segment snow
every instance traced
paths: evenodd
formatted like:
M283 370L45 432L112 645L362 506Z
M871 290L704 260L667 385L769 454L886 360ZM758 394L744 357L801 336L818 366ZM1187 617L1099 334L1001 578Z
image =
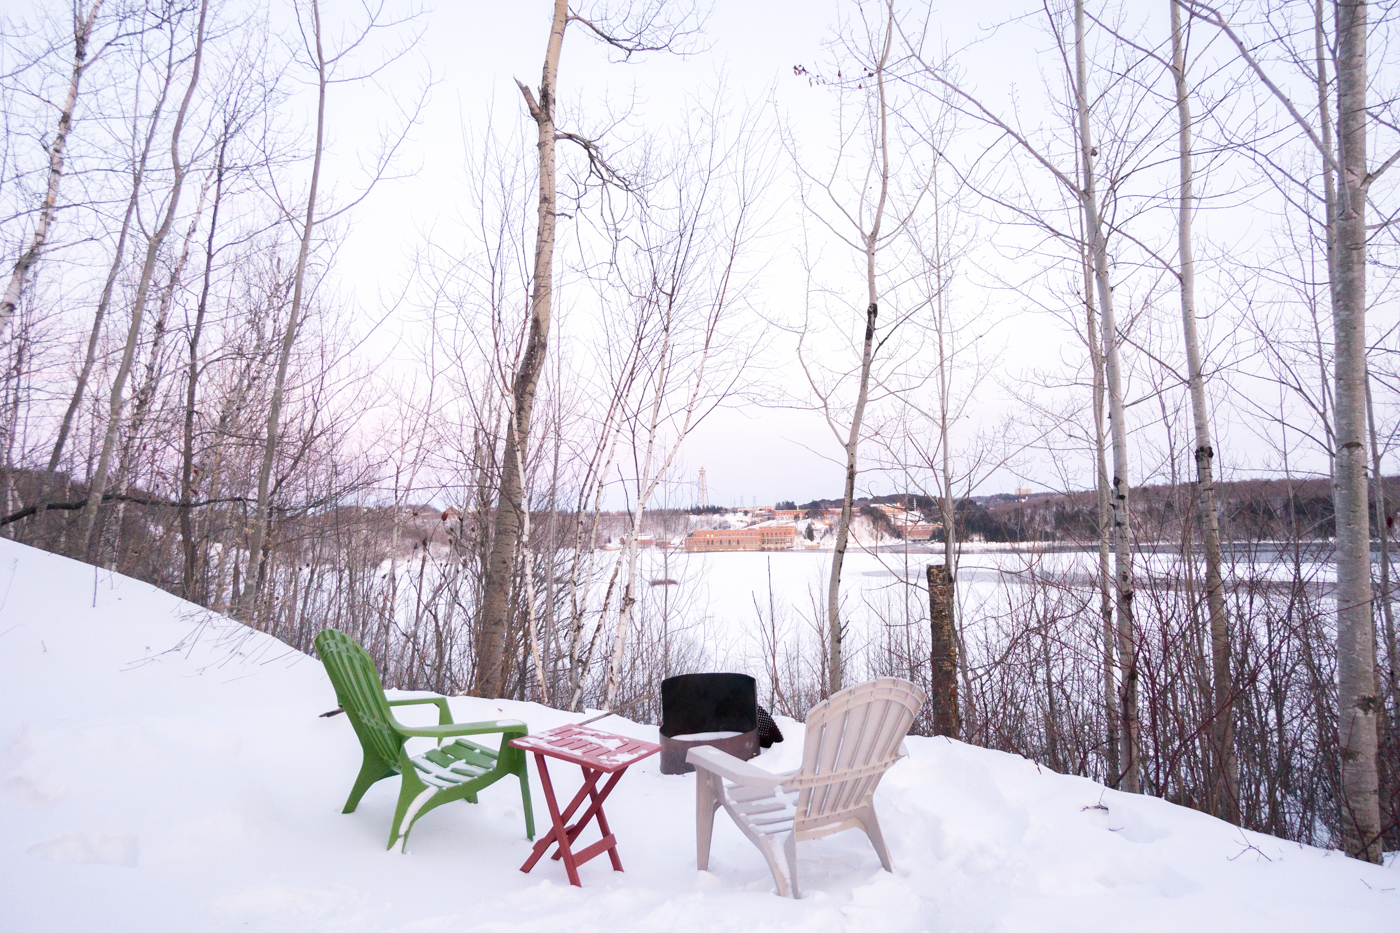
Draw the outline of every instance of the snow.
M1400 872L1245 831L1164 801L1121 794L1081 779L1053 774L1023 759L942 739L909 738L910 758L889 771L875 799L897 870L886 874L862 834L853 830L798 845L803 900L779 899L761 855L722 814L717 817L710 872L694 870L694 775L662 776L655 755L630 768L606 806L626 872L614 874L604 858L582 867L583 889L569 887L559 863L545 860L528 875L517 870L529 853L517 789L507 780L481 793L481 803L435 809L414 829L407 854L384 850L398 783L388 779L371 789L355 814L339 813L359 764L359 747L345 717L318 718L336 702L319 662L146 585L7 541L0 541L0 931L511 931L865 931L1107 931L1400 929ZM534 733L584 718L527 703L451 698L457 721L521 718ZM779 719L787 738L754 762L774 772L800 765L802 729ZM593 727L655 742L657 728L609 718ZM562 796L578 789L578 769L560 762L551 771ZM537 819L547 825L543 793L533 784ZM404 712L434 722L431 706Z
M722 740L737 737L744 733L736 731L713 731L709 732L689 733L670 737L675 741L698 742Z

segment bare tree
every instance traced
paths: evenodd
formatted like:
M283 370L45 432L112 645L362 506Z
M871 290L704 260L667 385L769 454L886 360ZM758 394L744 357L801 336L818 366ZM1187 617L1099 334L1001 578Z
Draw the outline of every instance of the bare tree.
M567 26L574 21L624 58L645 52L676 48L693 30L694 8L687 7L675 13L656 0L623 9L621 16L613 17L604 9L601 17L591 19L570 11L567 0L556 0L540 85L537 91L516 80L538 130L539 199L534 256L530 290L530 317L525 343L511 383L510 416L506 426L494 530L484 583L477 693L487 696L501 695L507 668L506 647L510 629L510 596L523 519L523 485L519 466L525 459L519 452L528 442L535 395L546 360L553 303L553 268L557 214L556 141L565 139L582 147L592 166L605 176L612 174L596 141L556 129L557 80L560 54Z
M335 74L360 45L377 30L398 27L412 18L412 13L392 21L384 14L384 3L365 6L366 21L336 49L326 49L319 0L310 0L309 23L299 3L295 6L306 63L315 74L317 91L316 122L309 185L299 231L298 257L292 277L292 296L288 319L281 340L273 386L267 411L262 460L258 474L256 506L249 535L249 570L236 609L246 614L254 610L264 574L272 473L277 452L288 368L301 324L308 293L307 282L308 262L318 226L345 214L366 197L386 171L417 115L410 111L397 137L389 139L377 154L370 178L356 198L332 211L324 211L318 200L326 138L325 118L327 93L330 85L362 82L404 56L417 40L412 37L384 56L384 61L371 71L349 75ZM421 111L423 98L420 94L416 108Z
M172 184L166 199L166 205L158 227L147 236L147 246L132 310L132 317L121 361L110 391L108 419L96 470L90 480L87 501L80 518L80 527L71 549L72 556L81 558L87 556L96 520L103 498L120 425L126 381L132 369L151 283L160 251L178 210L184 180L188 167L180 156L180 138L199 79L204 47L208 0L201 0L196 28L190 77L171 131ZM165 82L173 81L176 38L172 31Z
M81 81L88 64L89 43L104 0L94 0L85 13L75 0L72 13L73 55L71 75L67 94L61 107L54 139L48 146L49 162L47 186L30 243L16 263L0 302L0 342L5 339L29 273L42 254L57 208L60 181L63 175L65 150L78 100Z
M1326 217L1325 228L1333 319L1336 446L1333 482L1336 521L1338 710L1339 714L1343 843L1348 855L1376 863L1381 859L1376 720L1382 703L1376 693L1374 619L1372 609L1369 514L1366 473L1365 360L1367 201L1372 184L1400 159L1399 149L1373 169L1368 169L1367 126L1376 117L1368 107L1368 4L1363 0L1339 0L1333 5L1336 76L1335 142L1325 71L1323 4L1316 0L1315 33L1319 107L1315 121L1305 116L1268 72L1256 51L1218 9L1198 0L1180 0L1186 10L1225 33L1252 74L1282 106L1322 160Z
M895 19L892 0L856 8L863 34L844 41L856 76L823 77L799 68L814 84L831 86L842 97L854 94L860 114L851 126L839 126L840 141L830 170L819 175L805 167L793 141L788 143L801 180L804 209L828 232L859 255L865 293L855 391L845 417L838 410L837 385L823 386L815 370L805 321L798 342L798 360L826 424L841 447L844 472L841 515L837 527L824 603L826 653L824 690L829 695L843 688L847 658L840 589L842 569L850 539L860 447L872 383L872 367L882 347L896 329L892 321L884 338L877 340L877 324L886 271L876 263L881 250L904 235L927 184L923 166L917 167L919 177L899 214L885 225L893 196L894 170L891 151L892 115L889 99Z
M1049 173L1059 188L1073 197L1084 226L1081 244L1088 261L1088 280L1102 325L1100 338L1109 411L1112 471L1109 483L1109 509L1113 531L1114 583L1118 661L1122 675L1119 698L1122 786L1129 791L1139 792L1140 732L1133 602L1134 584L1128 474L1128 442L1119 348L1123 337L1116 318L1107 244L1109 230L1120 228L1122 221L1109 226L1103 217L1098 186L1099 150L1094 141L1091 117L1094 110L1088 84L1089 55L1086 44L1083 1L1076 0L1070 12L1072 39L1061 35L1054 11L1049 11L1073 93L1074 132L1077 152L1073 171L1059 168L1043 148L949 77L945 69L930 64L918 53L918 46L907 33L903 36L921 72L934 82L962 112L999 131L1023 153ZM1070 238L1043 218L1035 221L1058 237Z
M1231 822L1239 823L1238 765L1235 751L1231 647L1221 570L1220 526L1213 471L1214 452L1197 327L1194 254L1191 227L1193 204L1192 123L1180 2L1170 0L1172 58L1171 63L1178 115L1179 155L1178 257L1182 315L1195 438L1196 490L1199 526L1203 541L1206 570L1206 596L1210 628L1215 713L1211 726L1215 754L1218 758L1212 800L1214 814Z
M735 139L722 139L718 116L727 108L719 100L683 133L673 165L657 166L664 184L651 184L638 209L635 266L622 272L623 290L637 323L630 328L638 349L625 355L632 370L614 381L633 387L624 404L625 431L630 435L635 496L625 539L626 567L605 687L604 707L611 709L615 703L639 590L639 549L646 512L691 431L731 393L748 359L763 340L753 327L736 332L730 322L744 302L746 291L742 265L758 224L755 214L769 177L753 116L739 120Z
M141 134L139 126L143 115L138 112L132 115L132 137L141 140L139 150L130 169L131 185L121 224L118 230L107 274L96 307L88 340L71 397L60 422L48 462L48 477L35 504L39 512L45 511L54 493L53 482L61 464L74 423L84 399L89 381L98 358L98 348L107 314L110 309L116 284L125 264L126 245L144 190L147 170L172 82L166 80L161 82L149 115L145 133Z

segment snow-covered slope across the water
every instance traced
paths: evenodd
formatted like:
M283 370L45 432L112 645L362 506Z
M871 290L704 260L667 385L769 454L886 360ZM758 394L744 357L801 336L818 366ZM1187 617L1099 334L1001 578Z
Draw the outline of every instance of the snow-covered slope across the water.
M1192 811L1045 771L1022 759L938 739L910 739L911 758L889 772L876 798L896 870L886 874L862 835L852 830L799 845L802 901L779 899L760 854L719 814L710 872L695 871L693 776L661 776L655 757L631 769L607 804L626 872L614 873L604 857L583 866L583 889L569 887L560 863L545 861L527 875L518 870L528 853L517 789L505 781L482 793L480 805L455 804L433 811L414 829L408 855L384 850L398 782L376 784L353 815L339 813L359 764L359 748L345 717L317 718L336 703L318 662L149 586L6 541L0 541L0 929L8 933L79 933L252 930L323 931L830 931L1111 931L1400 929L1400 873L1238 829ZM453 698L457 721L517 716L536 732L580 717L529 704ZM785 720L786 741L757 759L770 770L796 766L802 727ZM656 729L613 718L599 725L645 739ZM561 796L579 786L576 769L555 768ZM534 807L543 827L549 819L537 783Z

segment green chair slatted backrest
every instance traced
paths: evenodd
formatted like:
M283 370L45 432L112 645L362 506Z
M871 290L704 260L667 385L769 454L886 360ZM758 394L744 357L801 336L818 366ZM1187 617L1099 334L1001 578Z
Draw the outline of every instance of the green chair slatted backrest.
M340 706L346 711L365 750L371 751L387 765L397 770L401 751L407 739L396 729L380 678L370 655L350 637L335 629L326 629L315 638L315 646L335 689Z
M347 714L363 748L363 764L342 812L352 813L369 787L388 776L401 775L400 794L389 839L389 849L401 838L405 849L412 826L426 812L452 800L477 801L477 792L508 775L519 779L527 836L534 839L532 808L524 753L508 744L511 739L529 734L524 722L504 720L454 724L446 698L440 696L388 701L371 656L346 633L327 628L317 636L314 643L343 709ZM437 726L408 727L393 716L392 706L434 704L440 713ZM412 758L404 747L413 736L438 739L438 747ZM496 750L467 740L462 736L501 734L500 746Z

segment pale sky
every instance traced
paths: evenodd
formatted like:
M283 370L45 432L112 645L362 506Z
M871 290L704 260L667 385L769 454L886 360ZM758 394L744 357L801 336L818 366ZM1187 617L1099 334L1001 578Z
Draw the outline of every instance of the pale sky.
M552 9L547 0L508 3L442 2L424 14L424 40L392 78L396 95L430 68L438 82L403 163L415 169L411 177L384 183L357 213L339 258L338 275L372 309L376 288L397 286L428 229L438 230L460 211L464 138L490 124L499 132L534 133L513 79L537 85ZM707 49L686 58L654 52L627 64L608 63L606 51L575 25L566 36L558 81L564 112L631 108L630 124L637 127L673 127L690 94L703 96L722 76L737 111L747 99L787 122L810 163L819 165L832 149L833 94L792 73L799 63L815 70L828 60L834 24L853 7L835 0L716 0L702 40ZM955 452L974 434L995 447L999 420L1049 396L1031 386L1047 372L1063 380L1084 355L1062 323L1027 299L995 284L1025 274L1006 254L1027 232L981 220L981 245L958 273L953 290L954 313L981 335L980 349L999 360L994 376L980 383L953 440ZM713 415L686 440L667 504L694 502L697 471L705 467L710 502L727 505L837 497L844 474L841 448L826 425L811 412L747 403ZM1062 87L1062 63L1041 22L1040 6L1002 1L985 4L935 4L929 47L956 53L962 83L1000 113L1027 129L1058 125L1059 118L1036 102ZM1221 348L1210 363L1232 364L1231 325L1209 312L1236 287L1216 260L1259 247L1271 223L1246 210L1200 210L1197 221L1202 339ZM802 213L793 196L791 159L775 144L771 156L779 163L772 221L766 234L758 299L766 316L790 320L802 307L803 275L798 255ZM1226 475L1278 468L1276 451L1239 422L1223 382L1216 383L1216 433ZM1130 412L1143 447L1135 454L1133 483L1167 480L1170 448L1160 433L1163 416L1141 377L1126 392L1145 401ZM1088 486L1083 459L1059 466L1032 452L1013 470L999 469L981 482L978 493L1005 492L1024 485L1039 489ZM1164 323L1159 334L1167 353L1181 352L1176 292L1146 275L1118 275L1126 305L1119 318L1139 312L1132 302L1150 299ZM348 156L355 139L373 139L373 120L384 120L385 99L344 93L330 104L339 157ZM864 281L847 249L829 242L820 246L824 285L853 308L864 307ZM763 398L803 394L790 338L776 334L762 362L770 371ZM1235 165L1197 182L1203 194L1229 189L1260 200L1272 197L1248 167ZM1145 23L1152 35L1164 36L1167 3L1127 3L1126 28ZM982 129L964 119L952 156L954 164L975 158ZM857 493L903 491L897 476L863 475ZM1377 323L1396 318L1395 301L1385 300L1371 314ZM1162 226L1155 246L1174 254L1169 226ZM1293 468L1319 466L1295 449ZM570 353L568 340L555 340L551 353ZM1193 48L1215 38L1199 28ZM1129 368L1147 357L1126 349ZM876 451L868 445L861 465L871 466ZM889 417L889 407L870 416Z
M497 131L534 132L513 79L537 85L552 8L545 0L512 3L444 2L425 14L426 32L416 55L418 72L430 67L437 82L422 124L414 132L408 158L416 168L412 177L382 184L356 216L339 258L338 276L370 305L375 287L396 285L424 231L454 213L454 189L460 191L464 133L478 130L490 120ZM568 107L592 108L636 98L634 122L664 126L691 93L703 96L722 76L735 103L772 101L767 112L780 114L820 157L828 144L821 136L831 117L831 94L793 74L794 65L821 65L838 11L848 7L830 0L815 2L717 0L702 40L709 49L685 58L654 52L628 64L609 63L604 49L576 25L567 33L559 74L560 99ZM715 413L688 437L674 480L694 485L700 466L706 469L709 501L726 505L839 497L844 473L841 450L825 423L808 411L749 404ZM777 211L764 248L765 271L760 286L767 313L797 312L802 299L802 273L796 258L798 214L790 205ZM345 93L330 103L340 155L355 132L347 128L387 109L370 94L347 104ZM793 340L777 335L764 363L779 370L791 393L803 390L793 363ZM961 31L960 45L979 35L977 17L996 14L964 8L937 20L944 29ZM775 144L771 156L781 164L773 197L784 202L791 198L790 158ZM863 303L865 282L857 274L848 282L853 302ZM693 487L674 490L670 498L682 506L695 496ZM997 67L989 75L995 83L1014 79L1015 71ZM990 491L1007 491L1021 481L1003 476ZM395 78L407 86L413 70L400 66ZM569 352L567 342L554 341L549 352ZM1035 69L1026 67L1022 79L1039 83ZM895 486L877 483L877 492L896 491Z
M549 0L440 0L400 35L422 29L422 40L375 84L333 86L328 103L329 148L325 173L331 201L349 198L383 128L395 124L430 73L436 84L390 178L381 182L344 224L332 281L346 308L356 308L365 329L412 280L413 258L428 242L447 255L466 249L460 229L469 207L464 168L471 142L487 130L531 138L534 132L514 79L537 86L551 17ZM707 97L722 79L735 113L749 103L790 127L806 165L821 166L831 155L834 93L794 74L794 65L821 70L838 15L850 15L852 3L829 0L715 0L698 52L685 58L656 52L619 65L576 24L566 35L559 77L561 129L573 114L629 113L615 140L653 128L674 130L693 97ZM1036 235L982 216L977 247L955 272L950 311L979 337L978 350L998 362L992 376L979 384L955 432L953 450L966 448L974 436L995 448L1001 419L1080 388L1035 388L1044 374L1065 381L1085 354L1050 306L1067 294L1058 283L1037 282L1035 260L1015 257ZM697 472L704 466L711 503L744 505L840 496L844 469L839 442L813 412L774 406L778 398L804 394L791 337L775 332L759 360L765 380L751 400L714 414L686 440L670 489L657 504L686 506L698 499ZM1039 102L1062 87L1061 60L1041 24L1040 4L1002 1L981 4L935 4L928 47L955 53L961 84L1028 131L1060 125L1062 119ZM1251 167L1233 163L1200 184L1204 191L1229 191L1234 203L1227 211L1200 210L1197 221L1203 335L1215 365L1239 364L1230 315L1210 315L1251 285L1229 280L1225 259L1260 248L1273 221L1238 204L1271 197ZM792 322L803 308L802 211L794 195L792 161L782 145L770 148L776 176L760 248L749 263L763 268L755 283L756 304L769 319ZM1165 481L1168 458L1157 404L1139 369L1129 387L1131 424L1140 440L1130 483ZM1158 276L1116 271L1130 315L1148 307L1161 323L1153 353L1180 354L1175 291ZM818 257L816 274L834 303L855 310L847 323L858 328L866 285L850 251L818 233L806 255ZM1073 453L1058 467L1043 454L1031 453L1013 470L992 471L975 492L1005 492L1022 485L1041 489L1082 488L1092 482ZM1216 431L1225 474L1277 468L1272 451L1229 405L1218 405ZM410 313L391 315L364 344L365 357L386 371L412 376ZM953 163L967 165L985 148L986 132L965 119L949 151ZM1125 5L1155 35L1162 35L1166 1ZM863 475L857 493L905 491L897 477L873 472ZM1396 302L1382 294L1370 315L1377 327L1396 320ZM270 0L281 34L291 35L287 5ZM1174 253L1169 228L1158 222L1153 246ZM359 4L323 4L332 35L336 18ZM576 354L567 334L551 341L551 354ZM37 9L42 0L0 0L9 9ZM832 366L850 368L849 348L832 350ZM1056 196L1043 179L1029 178L1026 190ZM1316 468L1301 451L1293 451L1293 468ZM1235 390L1220 381L1212 386L1219 403ZM1142 367L1148 355L1134 349L1126 365ZM890 418L894 408L875 406L871 419ZM1025 295L1004 283L1030 277ZM873 466L877 449L867 444L862 466ZM560 307L587 299L565 291Z

